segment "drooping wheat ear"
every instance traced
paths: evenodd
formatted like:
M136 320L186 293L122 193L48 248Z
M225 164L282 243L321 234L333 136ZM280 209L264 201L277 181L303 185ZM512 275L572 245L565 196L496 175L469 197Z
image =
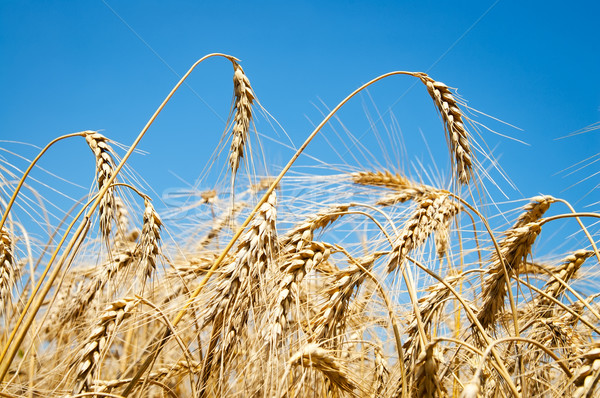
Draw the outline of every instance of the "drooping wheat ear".
M2 227L0 234L0 314L2 314L8 307L14 282L16 281L18 273L18 267L15 262L13 255L12 239L7 229Z
M145 210L143 216L143 224L141 236L140 249L141 255L140 262L145 279L151 277L156 268L156 260L161 251L159 246L160 240L160 234L162 223L161 219L148 198L145 198Z
M261 294L260 288L264 272L270 267L274 257L276 240L276 194L274 190L262 205L246 231L240 238L236 252L235 261L224 269L224 273L222 279L217 287L214 303L207 316L204 320L204 324L213 319L213 330L203 369L202 381L206 382L211 370L213 356L226 361L231 350L248 318L249 314L257 304ZM215 355L214 349L220 338L222 342L219 355Z
M394 174L386 170L387 171L367 172L359 172L351 174L352 179L355 184L371 186L376 186L388 188L396 191L378 200L376 203L381 206L391 206L398 203L403 203L409 200L419 200L430 193L437 190L432 187L412 181L398 173Z
M315 214L311 215L306 219L295 226L280 239L280 247L282 247L283 253L285 255L293 254L296 251L302 250L303 246L313 241L314 233L317 229L321 229L326 227L345 214L351 206L350 204L333 205Z
M523 207L524 212L520 214L517 220L513 226L513 228L518 228L539 220L549 208L551 204L557 200L551 196L545 195L541 195L531 198L529 203Z
M499 242L500 254L501 258L496 251L492 252L490 267L487 271L482 291L483 301L483 305L477 316L480 323L485 329L494 324L498 312L503 308L505 296L507 289L507 276L504 272L503 261L509 276L522 265L531 251L531 247L541 231L541 227L539 223L533 222L521 227L511 229L505 233L505 237Z
M350 376L345 368L341 365L332 352L319 346L320 345L312 343L306 345L299 351L292 356L289 361L289 365L300 365L306 368L311 368L319 371L335 386L344 392L351 393L357 388L355 382L351 380Z
M575 375L575 379L573 383L576 388L573 394L573 398L589 398L596 397L598 381L600 381L600 348L594 348L586 353L584 356L585 363L578 369Z
M552 270L553 275L554 275L563 282L567 282L572 279L583 264L588 258L594 255L594 251L582 250L578 250L565 258L562 263L562 264ZM565 291L566 287L556 279L551 279L544 287L544 293L550 297L557 298ZM536 301L536 305L541 312L542 313L536 313L536 317L547 317L551 315L551 310L554 304L552 300L544 295L541 295Z
M118 271L129 266L133 260L133 255L131 250L127 249L113 256L111 260L106 263L98 274L83 287L82 291L74 297L72 301L61 311L60 320L64 323L77 319L85 310L89 304L94 298L97 292L101 290L110 280L114 278Z
M364 258L353 260L361 265L351 264L346 268L339 271L327 285L324 290L326 300L320 309L315 319L312 323L314 330L314 338L318 341L331 338L340 330L344 328L344 323L348 317L346 311L350 299L367 276L363 269L370 270L378 256L370 255Z
M463 123L463 114L458 105L458 103L452 94L450 88L443 83L432 79L427 76L422 76L421 80L426 86L429 93L442 117L447 134L451 152L455 160L453 167L457 176L459 181L463 184L468 184L473 174L472 164L474 155L471 150L469 133L467 131Z
M316 242L304 242L302 249L292 254L289 260L282 259L284 268L282 271L282 277L276 291L276 297L273 314L269 317L269 324L266 330L265 337L270 343L275 344L278 339L285 331L289 323L290 309L293 300L299 298L299 287L306 274L329 258L331 251L331 246L321 242Z
M128 315L130 315L132 309L139 303L139 299L135 298L123 298L109 304L101 313L98 320L87 339L84 347L78 354L79 365L78 365L73 393L78 394L88 391L97 372L97 366L102 357L105 355L110 346L110 342L116 333L119 326Z
M231 146L229 157L229 161L233 174L237 173L242 157L243 159L245 143L248 137L250 125L252 118L252 105L255 97L248 78L245 74L242 68L238 63L234 63L234 75L233 79L234 85L235 105L235 112Z
M438 374L439 360L434 353L435 344L429 343L421 352L415 366L414 382L415 384L416 396L421 397L429 397L433 398L445 396L445 392L440 382Z
M114 164L114 154L108 143L109 139L99 133L92 131L88 131L85 138L96 159L96 177L99 190L102 190L113 174ZM115 199L113 189L110 187L99 203L100 225L100 230L102 235L106 242L108 242L111 230L111 222L115 215Z
M452 219L460 210L460 206L447 195L438 191L431 192L418 202L418 207L407 221L395 242L393 244L393 251L387 268L388 272L393 272L397 267L402 265L410 251L417 248L423 244L431 233L439 231L441 234L438 240L438 252L443 254L447 248L447 239L443 240Z
M405 177L397 173L393 175L388 169L383 171L379 171L373 172L367 171L352 173L351 176L353 182L358 185L377 186L400 190L404 189L412 185L412 182Z

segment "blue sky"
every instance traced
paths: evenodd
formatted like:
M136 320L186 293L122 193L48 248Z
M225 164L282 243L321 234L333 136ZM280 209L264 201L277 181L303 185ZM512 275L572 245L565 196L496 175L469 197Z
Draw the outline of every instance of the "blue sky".
M598 162L570 175L562 170L600 152L600 130L556 140L600 121L600 56L597 23L600 5L593 1L569 2L468 1L464 2L404 1L205 2L201 1L2 1L0 5L0 83L2 90L0 113L0 139L25 142L41 146L59 135L88 129L97 130L119 143L130 144L167 93L195 60L211 52L224 52L240 58L259 100L288 133L289 140L263 116L256 117L260 133L291 145L300 145L324 112L361 84L382 73L397 70L423 71L457 89L471 107L520 129L516 129L481 115L475 119L499 133L529 143L524 145L481 128L480 142L485 141L520 191L499 183L512 200L543 193L563 197L580 207L598 201L597 193L588 193L600 180L594 175ZM160 195L167 190L194 184L219 141L229 110L232 92L231 66L222 60L212 60L199 67L166 108L139 147L148 155L135 154L130 164ZM425 174L434 176L449 165L440 121L423 86L404 76L383 81L340 111L340 122L374 152L372 156L390 167L397 165L413 176L421 166ZM89 188L94 164L83 140L59 144L44 160L41 165L74 182ZM331 152L342 126L334 123L307 151L323 161L335 164L355 162L342 153ZM366 115L378 120L377 112L383 115L376 128L402 134L409 154L400 159L392 159L401 152L384 146L379 153ZM267 153L267 168L274 172L291 157L292 151L263 138ZM6 143L4 148L31 157L37 152L31 147ZM355 161L369 168L368 156Z

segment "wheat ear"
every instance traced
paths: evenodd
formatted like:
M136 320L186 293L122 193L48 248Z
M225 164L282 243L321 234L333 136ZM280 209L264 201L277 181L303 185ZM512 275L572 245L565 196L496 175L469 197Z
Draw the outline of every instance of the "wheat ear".
M576 388L573 394L573 398L591 398L597 396L594 392L598 383L600 380L600 348L594 348L586 353L584 356L585 361L584 365L579 368L575 376L574 384Z
M145 210L143 216L143 224L141 236L140 249L141 255L140 262L142 266L144 277L148 278L151 277L156 268L156 259L161 253L159 244L161 239L160 235L162 223L161 219L148 198L145 198Z
M416 391L416 396L421 397L435 398L445 396L445 392L440 382L438 374L439 361L434 352L435 344L427 344L427 346L421 352L415 366L414 375Z
M350 299L367 276L363 270L364 269L370 270L378 256L370 255L362 259L350 259L358 263L363 267L351 263L347 268L341 270L333 277L333 281L329 282L324 290L326 296L326 300L313 323L314 327L314 334L317 341L333 337L338 330L348 318L346 311Z
M235 101L235 110L234 123L232 133L232 139L229 157L229 161L232 172L235 176L241 161L244 155L244 148L247 139L252 118L252 106L254 98L254 94L248 78L239 64L234 61L234 77L233 77Z
M217 356L215 352L218 341L222 341L220 352L218 356L221 360L227 360L231 350L238 338L242 328L246 324L249 313L256 304L259 294L258 288L264 273L270 265L274 255L274 247L276 240L276 194L274 190L266 202L261 205L258 212L251 222L247 230L240 239L237 248L235 261L228 266L218 286L214 305L209 314L204 320L204 324L213 319L213 327L209 345L203 366L201 379L204 388L214 366L213 359Z
M505 233L505 238L499 242L500 253L492 252L491 265L487 272L482 290L483 304L481 309L478 314L478 319L484 328L487 328L495 322L496 316L504 304L504 300L507 289L507 277L504 266L506 267L506 272L510 275L525 261L531 250L531 247L541 231L540 224L534 222L518 228L514 228Z
M544 293L547 295L541 295L536 301L536 306L543 312L540 314L536 314L536 317L546 317L550 316L550 312L553 302L548 296L555 298L557 298L565 291L566 287L559 280L565 283L572 279L583 264L588 258L594 255L594 251L582 250L578 250L565 258L561 265L552 270L553 278L544 285Z
M125 244L125 246L128 242L132 241L130 236L128 236L130 228L130 220L129 213L125 204L121 198L117 196L113 199L115 199L115 217L117 221L117 229L115 235L115 242L117 246Z
M334 385L341 390L346 392L351 393L356 389L356 384L350 378L347 372L335 357L332 352L319 346L320 345L312 343L306 345L289 359L289 364L294 365L300 365L306 368L313 368L319 371Z
M442 117L446 131L448 136L450 149L455 161L453 165L459 181L463 184L468 184L473 174L473 154L471 150L469 133L467 131L463 123L463 114L449 87L442 82L436 81L427 76L422 76L421 80L426 86L429 93Z
M2 227L0 234L0 314L8 308L8 303L10 300L12 288L18 274L18 268L15 262L13 255L12 239L7 229Z
M545 195L541 195L531 198L529 203L523 207L523 212L519 216L517 220L513 226L513 228L517 228L522 227L532 222L539 220L549 208L551 204L557 200L551 196Z
M397 173L393 174L387 171L367 172L359 172L351 174L352 181L356 184L361 185L383 187L393 190L394 192L388 194L376 202L379 206L391 206L399 203L403 203L409 200L414 200L418 201L430 194L438 190L436 188L423 184L417 183Z
M118 327L129 314L133 308L139 303L139 299L135 298L123 298L109 304L101 313L98 320L87 339L84 347L79 354L79 364L77 371L75 385L73 393L78 394L88 390L97 371L97 367L102 357L110 346L110 342L116 333Z
M280 281L276 291L274 309L269 318L268 326L266 330L265 337L271 344L276 344L277 339L286 331L289 321L290 313L290 309L293 299L298 299L299 295L299 287L306 274L317 267L322 263L327 261L331 252L331 246L320 242L303 242L302 248L292 254L290 258L284 261L284 267Z
M108 143L109 139L97 132L89 131L85 134L85 138L96 159L96 177L99 190L102 190L114 174L114 157L113 152ZM113 189L109 188L106 193L102 198L99 204L100 222L100 230L103 237L107 243L111 232L111 225L115 210L115 199Z
M387 267L388 272L392 272L399 266L401 266L410 252L424 243L431 233L438 231L447 235L447 229L452 219L460 210L460 206L447 195L439 192L432 192L420 201L417 208L405 224L399 236L393 244L393 251ZM442 246L441 239L438 242L438 251L441 255L446 250L447 242L446 240Z

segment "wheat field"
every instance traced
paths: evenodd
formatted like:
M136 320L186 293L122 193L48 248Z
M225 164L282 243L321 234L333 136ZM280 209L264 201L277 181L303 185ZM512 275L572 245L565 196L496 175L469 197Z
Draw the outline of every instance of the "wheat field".
M85 130L56 138L23 170L2 162L0 266L0 397L593 397L600 393L600 323L597 232L598 213L579 210L551 193L502 204L487 195L484 180L488 171L461 99L445 84L422 72L397 71L381 75L355 90L327 114L279 173L259 173L253 165L260 157L270 161L260 144L253 118L262 111L247 73L235 57L212 53L197 61L166 98L132 145L124 148L97 131ZM397 75L413 80L427 93L440 120L439 139L447 142L449 171L438 187L396 167L354 168L330 175L293 173L294 162L345 103L374 84ZM161 211L151 192L128 168L127 162L160 112L198 64L218 56L232 63L233 96L229 120L220 149L223 162L207 161L217 172L220 190L208 189L188 199L186 205L204 213L202 222L176 214L183 209ZM65 140L81 140L91 149L89 166L96 169L92 190L69 210L42 200L41 185L29 176L53 144ZM562 225L568 225L558 252L549 255L536 248ZM31 219L47 219L43 233L30 230Z

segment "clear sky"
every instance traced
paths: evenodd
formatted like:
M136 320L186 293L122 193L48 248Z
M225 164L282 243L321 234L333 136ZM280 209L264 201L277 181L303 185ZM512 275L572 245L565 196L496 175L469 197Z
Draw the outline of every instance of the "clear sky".
M455 2L419 1L141 1L99 0L73 1L5 1L0 1L0 87L0 139L42 145L62 134L84 130L99 130L110 138L128 146L169 91L195 60L211 52L224 52L239 57L261 103L289 134L288 140L279 128L272 128L264 116L256 117L260 133L290 145L300 145L327 106L331 107L359 85L380 74L394 70L423 71L455 88L472 108L519 128L514 128L483 115L472 117L499 133L530 144L524 145L481 128L477 141L486 142L520 192L501 186L512 200L543 193L563 197L582 207L600 199L591 189L599 183L597 155L600 150L600 130L556 140L600 121L600 52L598 26L600 3L593 1L477 1ZM212 60L198 68L150 130L140 147L148 155L136 154L131 162L137 171L160 195L167 190L194 184L219 141L229 110L232 92L231 66L222 60ZM409 155L386 147L371 156L392 168L399 165L412 175L421 163L427 176L449 166L441 123L423 86L404 76L385 80L351 103L340 115L340 122L363 143L377 143L369 127L369 114L378 129L402 135ZM46 157L43 166L76 183L89 187L94 164L82 140L61 144ZM325 162L356 164L345 151L334 153L328 143L337 148L335 133L344 133L337 122L308 151ZM269 172L275 172L293 152L264 138ZM1 144L10 150L31 157L36 151L23 145ZM368 168L372 163L365 155L356 162ZM562 171L582 161L586 168Z

